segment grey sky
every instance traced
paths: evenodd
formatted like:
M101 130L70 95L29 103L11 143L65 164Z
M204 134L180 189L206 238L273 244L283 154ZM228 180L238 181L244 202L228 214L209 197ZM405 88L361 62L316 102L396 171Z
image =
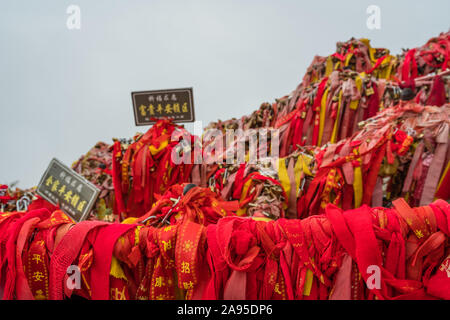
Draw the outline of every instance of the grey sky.
M336 41L346 41L351 37L368 37L374 46L389 48L394 55L404 48L422 45L427 39L449 29L450 1L383 1L379 0L305 1L259 1L253 0L229 1L175 1L101 0L41 1L0 0L0 153L0 183L9 183L17 179L20 187L35 186L53 156L69 165L99 141L111 142L111 137L131 137L136 131L144 131L148 127L135 127L131 104L131 91L186 87L193 87L196 117L205 123L249 114L265 101L271 101L292 91L300 81L314 54L326 55L334 51ZM71 3L81 7L81 30L68 30L66 9ZM381 30L368 30L366 9L371 3L381 7Z

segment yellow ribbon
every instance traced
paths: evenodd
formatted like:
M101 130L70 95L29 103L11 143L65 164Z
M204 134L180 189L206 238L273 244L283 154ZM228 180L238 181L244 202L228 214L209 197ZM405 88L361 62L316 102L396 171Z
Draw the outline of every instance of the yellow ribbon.
M159 148L154 147L156 146L151 145L150 144L149 149L152 155L155 155L159 153L160 151L166 147L167 147L169 141L167 140L165 140L161 142Z
M362 176L361 163L361 159L359 158L354 160L354 161L358 161L360 165L356 167L354 167L354 182L353 180L354 195L355 209L360 207L362 201L363 193ZM355 155L358 155L359 153L357 149L354 149L353 151Z
M319 130L318 145L320 146L322 141L323 131L324 129L325 119L326 105L329 92L329 86L324 93L322 97L321 104L320 114L319 125Z
M347 55L344 66L348 66L350 61L353 56L353 54L351 53Z
M304 155L302 156L303 162L303 171L305 174L309 176L313 176L313 175L310 169L310 165L313 159L314 158Z
M252 182L252 179L250 179L244 184L240 200L241 203L245 198L247 194L249 188ZM246 215L247 209L247 207L243 207L245 208L241 208L235 213L239 216L243 216Z
M355 83L357 88L360 93L361 91L362 85L362 81L361 76L357 76L355 80ZM358 98L357 100L351 101L349 105L349 108L353 110L356 110L358 108L359 102L360 101ZM365 73L362 73L362 75L365 75Z
M311 292L314 275L312 270L308 269L307 269L305 277L305 283L303 293L303 295L308 296L309 296Z
M131 218L128 218L122 221L122 224L134 224L135 222L138 218L134 217L129 217Z
M285 161L286 158L280 158L278 162L278 175L279 179L288 199L287 199L289 202L290 189L291 189L289 177L288 175L286 166ZM283 205L286 206L286 204Z
M333 67L332 56L328 56L326 63L326 69L325 76L327 76L327 77L332 73L333 69Z
M127 278L118 260L113 255L111 262L111 264L110 275L113 276L118 279L122 279L126 281L127 281Z
M299 190L300 186L300 182L302 174L303 168L303 159L302 155L300 155L297 160L294 167L294 173L296 186L296 190Z
M273 221L273 219L266 217L252 217L253 220L257 221L261 221L268 222Z

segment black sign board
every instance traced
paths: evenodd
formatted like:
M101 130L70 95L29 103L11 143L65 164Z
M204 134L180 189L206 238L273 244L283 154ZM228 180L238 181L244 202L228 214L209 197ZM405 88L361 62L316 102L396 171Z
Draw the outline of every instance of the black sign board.
M135 118L135 122L137 126L149 125L155 123L155 122L152 118L160 119L165 118L171 119L175 122L194 122L195 120L193 97L193 88L184 88L182 89L178 89L156 90L150 91L132 92L132 99Z
M86 219L99 194L100 190L82 176L66 166L54 157L51 161L40 181L36 191L36 193L54 205L59 205L62 210L71 217L74 221L79 222Z

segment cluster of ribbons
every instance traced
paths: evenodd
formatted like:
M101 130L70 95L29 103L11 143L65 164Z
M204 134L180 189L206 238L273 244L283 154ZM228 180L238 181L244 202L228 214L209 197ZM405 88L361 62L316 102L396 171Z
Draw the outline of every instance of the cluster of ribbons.
M276 219L285 217L288 198L281 182L275 177L277 175L263 167L255 165L241 164L236 172L230 175L225 186L220 193L223 198L228 199L233 199L239 201L240 208L237 213L240 216L245 216L264 217L272 219Z
M132 144L122 144L116 140L113 146L112 165L112 177L115 196L114 212L119 216L120 220L130 217L138 217L146 213L156 201L155 195L162 194L172 185L179 183L189 182L194 161L192 155L191 161L186 161L180 164L174 164L173 152L183 157L185 147L193 148L195 139L190 136L191 142L188 146L180 147L179 142L179 137L185 135L185 129L172 123L168 120L159 120L146 133L137 135Z
M315 156L316 164L311 178L306 181L306 191L303 196L297 198L297 214L299 218L322 212L328 203L332 203L346 210L359 207L364 204L374 206L389 206L391 201L399 197L405 197L410 204L414 206L430 204L437 196L448 200L450 186L447 185L450 154L448 137L449 133L449 124L450 105L439 107L423 107L411 102L404 105L386 109L366 123L362 130L356 133L350 138L342 140L335 144L330 144L323 148L306 149Z
M377 159L366 154L360 166L357 158L347 161L324 176L316 177L324 151L313 146L324 146L327 157L337 154L348 159L360 147L354 147L361 142L354 135L379 112L391 108L400 109L402 88L412 88L412 97L407 99L421 105L442 106L448 101L447 92L450 88L444 80L448 72L450 31L429 40L424 46L412 49L396 57L383 48L373 48L367 39L355 39L337 43L336 52L326 57L316 56L307 71L301 84L289 95L276 100L274 104L264 103L250 116L210 124L206 129L239 129L246 130L258 128L278 129L280 133L279 155L282 159L276 165L277 169L271 170L260 164L248 164L248 153L245 164L221 164L221 154L216 164L175 164L172 160L173 151L182 156L185 147L193 151L199 138L191 136L191 144L179 149L178 138L187 132L169 121L159 121L146 134L137 134L130 142L115 140L112 146L100 142L73 165L74 169L102 190L90 218L106 221L121 221L130 216L142 216L169 187L176 183L191 182L204 187L208 186L227 200L239 200L240 206L239 215L254 215L275 218L287 216L294 217L308 215L295 212L297 206L300 212L315 210L301 208L312 204L341 203L346 208L356 208L362 203L382 205L382 199L389 200L401 195L405 196L412 205L426 204L432 200L432 196L422 197L422 190L429 194L433 193L439 185L447 186L448 155L441 166L445 135L442 128L440 134L433 132L431 145L423 140L429 139L414 133L418 127L410 125L399 132L395 125L383 136L385 147L372 145L370 153L380 155ZM325 191L320 202L317 198L299 201L313 180L323 179L318 190ZM425 189L426 171L430 166L436 145L441 172L431 165L434 179L429 178ZM368 187L357 187L360 175L363 181L369 178L367 170L373 162L378 170L370 170L370 183ZM272 149L270 133L266 142L259 141L259 151ZM406 141L400 153L390 150L406 137ZM201 149L202 155L208 147L208 137L203 136ZM394 183L402 188L401 192L388 190ZM443 196L445 188L441 186L439 195ZM448 114L448 108L443 108L444 117ZM336 189L347 197L336 195ZM391 181L380 181L387 176ZM349 173L353 165L354 173ZM369 136L376 134L374 129Z
M377 79L394 80L399 83L410 85L414 85L413 80L441 70L445 71L449 67L450 59L450 32L445 32L428 40L423 46L407 50L397 56L390 55L389 49L371 47L369 39L352 39L344 43L338 42L336 48L336 52L326 57L318 56L314 57L313 61L307 70L302 82L301 86L306 87L328 76L335 70L349 69L361 74L361 73L370 74Z
M346 42L338 42L336 46L336 52L326 57L320 56L315 56L303 78L301 86L306 87L328 76L335 70L352 70L358 73L370 74L379 79L390 79L398 63L397 57L390 55L390 50L383 48L373 48L368 39L355 39L353 38Z
M91 213L91 217L100 220L112 222L118 219L114 215L113 209L115 201L114 194L114 189L112 177L112 146L102 142L98 142L94 147L89 150L86 154L82 156L72 165L72 169L76 172L81 175L100 189L100 194Z
M194 187L186 191L186 185L175 185L158 201L153 209L141 218L129 218L120 224L96 221L85 221L75 224L60 211L44 208L0 214L0 294L3 299L62 299L76 296L88 299L122 300L135 299L329 299L450 299L450 205L441 199L427 206L412 208L402 199L394 200L392 208L371 208L365 205L357 209L345 210L329 203L322 214L302 219L288 219L269 220L239 217L232 212L238 208L234 202L224 202L207 188ZM172 197L178 196L179 201L173 202ZM168 218L168 208L174 210Z
M351 40L344 43L338 43L336 52L327 57L316 56L298 87L290 94L277 100L273 104L263 103L260 108L251 115L237 119L212 123L209 127L224 129L236 127L244 129L267 127L279 128L283 133L284 144L281 148L282 156L289 154L299 145L322 145L328 142L334 143L352 135L358 128L358 123L375 115L378 111L399 104L402 89L407 87L411 89L416 102L423 105L441 106L449 100L445 93L449 90L448 82L444 82L443 75L447 75L450 64L450 31L430 40L424 46L410 50L405 54L395 57L389 54L389 50L372 48L367 39ZM411 60L419 62L412 64L416 67L403 72L407 65L411 65Z
M127 218L122 224L99 221L84 221L76 224L56 207L40 207L35 201L28 212L9 212L0 214L0 295L4 299L61 299L72 294L89 299L164 299L185 298L193 293L193 289L203 275L203 264L205 244L204 229L225 216L233 216L238 207L237 203L224 201L208 189L196 187L186 189L186 185L174 185L156 202L154 207L142 218ZM70 274L67 269L72 266L76 268L80 279L73 286L67 285Z
M404 51L402 55L399 58L399 65L397 69L397 78L407 83L411 83L411 81L422 76L441 70L446 70L450 65L450 30L449 32L443 33L436 37L431 38L427 43L420 47Z
M397 73L394 78L402 87L409 87L416 93L415 102L422 104L441 106L448 100L448 96L450 92L448 83L440 76L443 74L448 75L450 70L450 32L442 33L437 37L432 38L423 46L405 51L399 58L399 65L397 69ZM433 73L438 75L429 77Z
M240 204L239 214L266 216L274 219L282 217L301 218L318 213L322 213L327 204L332 203L347 210L359 207L364 204L375 206L389 206L393 199L404 197L412 206L427 205L437 198L450 199L450 169L449 127L450 104L439 107L417 105L413 100L383 110L373 117L361 123L360 129L351 136L336 143L328 143L322 147L308 146L301 146L293 152L279 159L275 164L266 169L262 164L252 165L248 163L219 169L212 177L209 186L225 199L239 200Z
M238 129L277 128L280 133L279 155L282 159L278 163L275 175L259 169L259 173L279 181L286 196L278 201L259 201L256 212L269 212L272 207L280 211L279 217L287 212L290 217L303 217L315 212L322 212L327 203L334 203L347 209L356 208L363 204L378 206L387 205L396 197L405 196L411 205L423 205L431 202L435 195L447 199L449 159L448 136L448 93L450 86L443 81L449 73L449 48L450 31L430 40L422 47L414 49L418 56L439 61L434 68L421 68L414 80L403 78L398 74L405 64L406 55L390 56L388 50L372 48L366 39L354 40L337 44L337 52L327 57L315 57L302 82L295 91L272 104L263 103L260 108L249 116L212 123L207 127L221 130ZM239 186L231 186L239 176L235 165L220 168L210 184L227 199L240 199ZM270 150L272 141L259 143L261 149ZM225 170L227 183L217 183L222 177ZM247 174L254 171L251 165L245 164ZM261 189L263 193L274 187L267 185ZM234 190L232 195L221 190ZM406 89L410 89L410 96L405 95ZM403 123L402 116L410 119ZM255 202L248 202L254 209ZM426 109L426 117L420 114ZM255 210L245 211L250 214ZM250 207L242 201L243 206Z

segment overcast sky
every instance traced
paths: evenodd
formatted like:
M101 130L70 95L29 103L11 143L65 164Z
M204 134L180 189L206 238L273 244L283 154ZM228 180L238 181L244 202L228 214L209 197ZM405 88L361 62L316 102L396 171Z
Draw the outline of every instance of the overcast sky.
M22 188L36 186L51 158L55 157L69 165L87 151L98 141L111 142L111 137L130 137L148 127L135 127L130 92L134 91L186 87L193 87L196 118L204 123L249 114L263 102L273 100L291 92L301 80L305 71L315 54L327 55L333 52L337 41L345 41L352 37L369 37L374 46L388 48L395 54L406 48L416 47L425 43L427 39L449 29L450 0L405 1L358 0L328 1L244 0L238 1L102 0L40 1L1 0L0 7L0 183L9 183L18 179ZM373 4L381 8L381 30L370 30L366 27L367 7ZM65 24L69 16L66 11L70 4L78 5L81 10L81 30L69 30Z

